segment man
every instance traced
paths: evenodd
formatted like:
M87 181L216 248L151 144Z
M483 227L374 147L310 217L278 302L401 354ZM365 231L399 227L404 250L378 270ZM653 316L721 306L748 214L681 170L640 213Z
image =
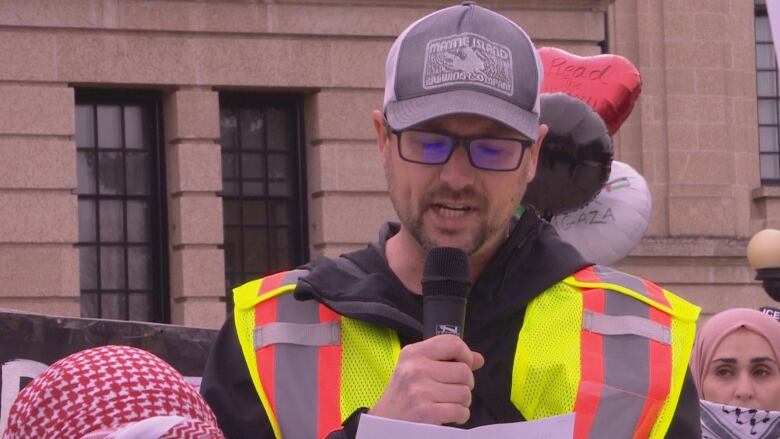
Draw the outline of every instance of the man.
M319 258L302 268L253 281L235 290L236 311L223 328L203 376L202 391L229 437L354 438L362 413L422 423L459 425L465 428L496 423L529 420L574 412L576 438L669 437L700 438L697 394L686 372L698 309L657 286L634 277L589 264L529 209L519 217L513 215L535 173L540 146L548 127L539 125L539 89L543 72L533 44L521 28L503 16L468 2L429 14L406 29L391 48L387 61L384 111L373 111L373 122L390 195L401 224L387 223L380 229L379 240L363 250L332 259ZM467 252L472 287L468 301L464 339L448 334L421 340L422 312L421 283L423 264L430 248L454 246Z

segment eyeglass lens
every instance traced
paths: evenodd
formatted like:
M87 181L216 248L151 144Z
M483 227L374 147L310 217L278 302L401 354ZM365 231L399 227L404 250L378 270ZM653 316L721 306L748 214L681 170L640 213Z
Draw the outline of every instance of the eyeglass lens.
M520 140L483 138L485 139L472 139L465 141L472 164L479 168L495 170L506 170L516 168L519 164L524 148ZM413 130L407 130L402 132L400 140L403 158L415 162L429 164L442 164L448 161L456 145L452 137L438 133Z

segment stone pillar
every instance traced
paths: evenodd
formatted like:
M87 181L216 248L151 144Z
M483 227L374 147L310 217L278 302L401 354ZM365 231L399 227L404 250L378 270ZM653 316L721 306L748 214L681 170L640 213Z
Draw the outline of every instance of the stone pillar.
M78 251L73 245L78 242L76 181L75 108L73 90L64 85L16 84L0 84L0 287L0 307L11 308L55 315L80 316Z
M343 252L365 247L367 241L376 239L378 227L386 220L396 217L388 196L371 117L371 111L382 107L382 92L375 90L365 91L343 90L324 90L306 100L305 108L309 194L310 248L312 257L319 254L335 256Z
M220 147L216 140L219 136L219 94L207 88L179 89L164 97L164 114L167 168L171 311L171 323L202 327L219 327L225 319L225 304L221 299L225 295L224 274L224 253L220 247L223 242L222 201L216 194L221 188L221 162Z

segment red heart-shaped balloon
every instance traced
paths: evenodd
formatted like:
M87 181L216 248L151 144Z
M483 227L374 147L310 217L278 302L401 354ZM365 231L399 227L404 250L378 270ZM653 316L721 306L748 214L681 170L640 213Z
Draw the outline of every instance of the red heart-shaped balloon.
M633 64L625 58L617 55L608 54L586 57L577 56L557 48L544 47L537 49L544 66L544 77L541 92L563 92L580 99L587 103L602 117L611 135L615 133L631 112L641 92L641 78L639 72Z

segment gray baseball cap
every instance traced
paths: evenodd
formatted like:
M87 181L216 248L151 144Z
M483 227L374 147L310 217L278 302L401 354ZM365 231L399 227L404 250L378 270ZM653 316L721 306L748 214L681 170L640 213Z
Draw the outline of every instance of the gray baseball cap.
M401 33L391 48L387 58L384 109L389 125L395 129L403 129L437 117L455 114L475 114L505 124L531 139L537 139L539 130L539 92L543 78L543 68L534 45L524 30L506 17L477 5L472 1L465 1L460 5L449 7L432 13L418 20Z

